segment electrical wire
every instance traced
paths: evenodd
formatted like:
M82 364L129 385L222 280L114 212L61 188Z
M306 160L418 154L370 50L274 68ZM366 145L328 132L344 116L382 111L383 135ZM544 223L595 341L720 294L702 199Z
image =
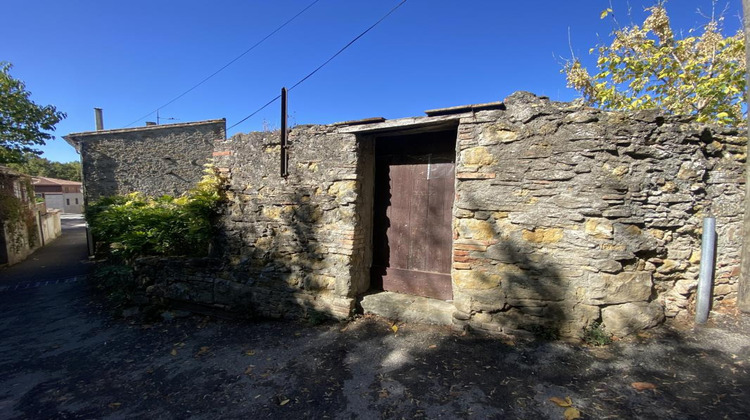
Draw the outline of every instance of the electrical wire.
M352 40L333 55L327 60L311 72L298 81L291 87L287 90L290 91L295 88L308 79L329 63L349 47L388 17L404 4L408 0L403 0L376 22ZM231 129L244 122L264 109L280 98L280 94L258 109L239 121L228 128Z
M220 68L190 88L163 105L125 126L125 127L129 127L142 120L161 109L173 103L198 87L228 67L253 50L293 21L321 0L315 0L291 18L275 29L242 53Z

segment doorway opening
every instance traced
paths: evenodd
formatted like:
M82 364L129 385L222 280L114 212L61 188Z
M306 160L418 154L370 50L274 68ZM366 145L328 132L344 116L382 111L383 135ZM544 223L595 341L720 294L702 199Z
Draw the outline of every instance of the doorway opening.
M375 165L373 213L372 262L370 277L370 289L395 292L444 300L452 300L451 264L452 260L452 214L455 191L455 150L457 129L406 135L396 133L392 135L382 134L375 138Z

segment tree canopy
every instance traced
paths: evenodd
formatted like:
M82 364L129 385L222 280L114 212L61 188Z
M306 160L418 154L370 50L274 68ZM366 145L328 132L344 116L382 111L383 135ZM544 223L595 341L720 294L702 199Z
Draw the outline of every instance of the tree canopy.
M65 113L59 111L52 105L38 105L30 99L31 92L27 91L24 83L10 75L11 64L6 62L0 62L0 163L21 162L28 153L37 155L42 152L35 147L44 145L46 141L55 138L47 131L53 131L57 123L66 117Z
M745 38L741 30L732 36L723 37L722 32L722 17L711 17L701 30L691 30L682 38L676 36L664 5L660 3L647 9L648 15L641 26L633 25L617 29L612 34L611 44L598 46L589 50L591 54L598 53L596 74L591 75L578 58L574 57L566 63L562 71L566 74L568 86L578 90L587 104L615 110L663 109L676 114L694 115L699 122L714 122L727 125L744 125L743 107L746 82ZM612 14L612 8L602 12L602 18Z
M81 182L81 163L76 161L64 163L52 161L32 154L29 154L23 157L23 162L17 163L9 163L6 165L19 172L33 176L39 176L67 180Z

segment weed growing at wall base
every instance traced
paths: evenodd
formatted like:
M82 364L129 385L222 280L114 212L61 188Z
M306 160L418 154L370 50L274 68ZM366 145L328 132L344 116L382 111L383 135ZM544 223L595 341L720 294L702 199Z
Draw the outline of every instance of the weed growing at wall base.
M591 346L604 346L610 344L612 341L612 334L606 331L603 325L599 322L592 322L588 327L584 328L583 332L582 339L585 343Z
M205 175L196 187L180 197L169 196L149 197L137 192L122 196L105 197L87 208L86 216L97 244L97 252L100 256L121 258L128 261L145 256L203 256L208 253L211 240L215 232L214 219L224 199L222 186L224 181L213 167L208 166Z

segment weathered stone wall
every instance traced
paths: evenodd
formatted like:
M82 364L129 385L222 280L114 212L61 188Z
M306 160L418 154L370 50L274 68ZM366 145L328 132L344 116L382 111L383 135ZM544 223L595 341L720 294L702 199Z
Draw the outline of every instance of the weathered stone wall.
M60 210L47 211L43 203L35 205L31 205L31 218L18 221L0 221L0 265L13 265L23 261L40 248L50 243L61 235Z
M21 174L4 166L0 166L0 266L16 264L24 260L39 248L44 245L45 241L51 241L60 235L60 229L59 214L54 212L48 213L44 203L35 204L31 178L27 175ZM40 236L43 232L45 240Z
M222 246L226 262L223 272L224 291L215 295L219 299L239 293L256 314L273 317L296 316L311 309L343 317L350 316L357 296L366 291L368 284L365 249L367 233L361 223L361 185L362 181L361 158L366 152L367 144L356 141L355 135L338 134L334 126L299 126L290 131L290 165L288 178L280 177L280 145L278 133L239 134L216 146L215 161L229 176L229 204L222 222L225 235Z
M213 156L218 167L227 175L229 203L221 220L222 231L215 258L185 266L173 261L143 261L141 273L160 273L149 281L153 295L223 307L269 317L299 316L314 310L340 317L351 315L357 300L368 291L371 255L374 143L380 129L408 133L421 132L458 119L452 276L454 325L494 332L546 328L567 336L579 336L584 328L600 320L609 331L622 336L657 324L667 317L688 317L692 308L698 276L702 219L710 212L717 217L718 237L714 306L731 305L736 300L744 191L743 168L746 155L744 134L727 129L698 125L682 118L650 112L616 113L557 103L524 92L507 98L504 109L452 110L441 116L359 124L365 128L342 125L295 127L290 134L290 175L284 179L279 175L279 133L240 134L216 145Z
M582 328L601 318L608 331L625 334L655 325L666 316L685 316L695 290L699 266L702 219L710 211L717 216L718 238L715 303L735 300L740 247L743 189L744 139L731 130L710 130L674 117L664 117L655 112L613 113L552 103L529 94L518 93L505 100L507 110L480 113L460 121L458 146L453 279L457 323L492 331L534 327L555 328L565 335L579 335Z
M82 156L82 167L84 196L87 203L94 201L101 197L138 191L148 195L179 195L195 185L202 177L204 166L211 157L215 141L226 139L225 119L200 122L139 127L140 128L101 131L71 134L64 138L75 146Z

